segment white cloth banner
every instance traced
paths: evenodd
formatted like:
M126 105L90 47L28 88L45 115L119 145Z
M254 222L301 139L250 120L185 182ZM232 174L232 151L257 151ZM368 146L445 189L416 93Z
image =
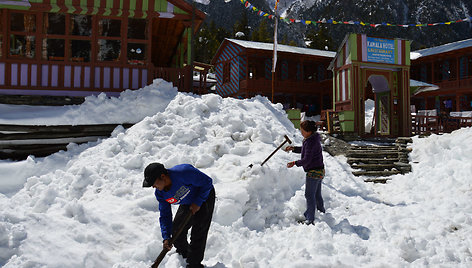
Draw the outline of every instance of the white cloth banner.
M277 31L278 19L275 19L274 35L274 39L273 58L273 64L272 71L274 74L276 70L277 56Z

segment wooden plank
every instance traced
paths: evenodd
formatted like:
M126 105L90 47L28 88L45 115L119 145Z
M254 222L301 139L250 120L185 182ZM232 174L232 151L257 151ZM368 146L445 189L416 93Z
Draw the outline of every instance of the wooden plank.
M132 123L125 123L121 124L103 124L81 125L52 125L48 126L44 125L24 125L4 124L0 124L0 131L10 131L25 132L29 133L34 132L67 132L65 131L74 132L86 132L109 131L113 131L118 125L122 125L124 128L128 128L132 126Z
M21 140L42 139L46 139L44 140L51 139L69 138L88 137L105 137L110 135L112 131L100 131L98 132L62 132L64 133L57 132L51 133L53 132L46 132L24 133L20 133L4 134L0 133L0 141L13 140Z

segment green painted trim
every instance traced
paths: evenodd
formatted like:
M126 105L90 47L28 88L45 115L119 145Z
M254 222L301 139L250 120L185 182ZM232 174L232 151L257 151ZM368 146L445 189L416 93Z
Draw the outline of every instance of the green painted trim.
M341 98L341 91L340 87L342 80L340 73L342 72L338 72L337 75L337 86L338 84L337 88L336 101L339 101Z
M51 9L48 11L54 13L54 12L58 12L60 9L60 8L57 4L57 0L51 0L50 3Z
M26 6L9 5L5 4L0 4L0 8L10 9L19 10L29 10L30 7Z
M357 47L357 41L358 35L356 34L351 34L349 38L350 57L351 61L357 61L359 57L359 55L357 55L358 50Z
M76 10L74 6L73 5L72 0L65 0L64 4L67 6L68 13L74 13Z
M405 65L406 65L410 66L411 64L410 56L411 48L411 41L407 40L405 40Z
M352 81L351 77L352 71L353 70L349 69L347 71L347 80L348 94L347 98L348 100L352 100L352 93L351 95L352 89Z
M339 112L339 118L342 132L354 132L354 111L343 111ZM342 121L344 120L351 120L349 121Z
M120 0L120 6L119 11L117 15L117 16L121 17L123 13L123 9L124 5L123 0Z
M105 12L102 14L105 16L110 16L111 14L111 10L113 7L113 0L106 0L105 7Z
M81 8L82 6L82 10L80 14L84 15L88 13L89 6L88 8L87 5L87 0L81 0L80 3Z
M94 14L92 15L98 14L99 8L98 8L100 5L100 0L94 0L94 6L92 14Z
M149 14L149 12L168 12L168 6L169 4L167 0L154 0L154 7L149 8L150 0L142 0L142 16L136 17L136 8L137 6L136 1L129 1L129 7L124 7L124 0L115 3L115 0L93 0L93 6L88 6L88 0L80 0L79 4L81 11L77 13L77 5L74 5L75 0L49 0L49 9L47 12L55 13L60 11L62 7L66 7L68 13L76 13L84 15L88 14L95 15L100 12L100 8L102 5L103 15L106 16L110 16L113 10L117 11L116 16L121 17L125 11L129 11L129 17L146 18ZM6 4L0 4L0 8L22 10L29 10L31 7ZM173 6L173 13L176 14L189 14L176 6ZM44 0L30 0L31 3L44 3Z
M338 67L338 68L343 66L344 65L343 61L344 55L344 46L338 54L338 57L336 63L336 67Z
M335 110L335 106L336 100L335 95L336 97L336 86L335 88L336 80L336 76L334 76L334 78L332 80L333 85L332 88L332 92L333 90L332 94L333 98L332 96L332 104L333 110Z
M177 14L188 14L188 13L179 8L175 6L174 7L174 12L172 13Z
M158 6L156 10L156 11L161 12L167 12L168 2L165 0L157 0L155 4L155 5L157 4Z
M135 17L136 3L136 1L130 1L129 12L129 17Z

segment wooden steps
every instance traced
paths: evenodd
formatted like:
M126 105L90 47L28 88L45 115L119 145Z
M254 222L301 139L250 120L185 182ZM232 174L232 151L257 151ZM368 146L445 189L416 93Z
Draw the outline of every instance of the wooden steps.
M400 138L390 145L352 145L350 149L346 152L347 161L353 170L353 175L358 176L363 176L368 177L363 180L366 182L384 183L390 178L386 178L393 175L407 173L411 171L411 167L409 164L408 153L412 150L406 146L410 142L412 142L410 138Z
M101 138L107 138L118 125L122 125L125 128L130 128L133 124L111 124L77 125L53 125L49 126L39 125L14 125L0 124L0 159L22 160L27 158L30 154L39 157L43 157L52 154L61 150L67 150L68 143L74 143L78 144L95 141Z

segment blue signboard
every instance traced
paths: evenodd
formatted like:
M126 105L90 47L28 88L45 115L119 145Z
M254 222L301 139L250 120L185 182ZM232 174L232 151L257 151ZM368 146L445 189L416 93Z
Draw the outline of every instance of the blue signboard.
M394 40L377 38L367 37L367 61L372 62L384 63L395 64L395 45Z

